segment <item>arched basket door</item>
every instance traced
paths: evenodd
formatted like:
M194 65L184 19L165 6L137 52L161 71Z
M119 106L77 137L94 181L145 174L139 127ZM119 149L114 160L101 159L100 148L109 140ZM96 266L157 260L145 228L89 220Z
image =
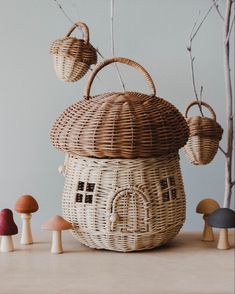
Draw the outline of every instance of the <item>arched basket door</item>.
M137 188L128 188L117 191L112 199L111 207L110 224L110 230L113 231L125 233L143 233L149 231L149 203L143 191Z

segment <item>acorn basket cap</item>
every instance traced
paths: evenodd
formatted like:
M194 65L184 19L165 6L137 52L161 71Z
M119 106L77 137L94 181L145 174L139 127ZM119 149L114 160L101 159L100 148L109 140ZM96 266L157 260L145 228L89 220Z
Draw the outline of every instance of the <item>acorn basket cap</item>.
M203 101L199 102L196 100L191 102L186 109L185 113L185 117L189 128L189 138L186 145L184 146L184 150L190 162L196 165L202 165L207 164L211 162L215 156L218 150L219 146L219 142L222 138L223 130L219 123L216 120L216 115L214 111L211 106ZM188 113L190 108L195 105L200 105L200 104L208 109L212 115L212 118L206 117L196 116L192 117L188 117Z
M89 42L89 30L86 24L81 22L77 22L70 30L64 38L55 40L50 47L49 51L54 57L54 64L55 70L57 75L60 80L70 82L74 82L82 78L87 72L91 65L97 63L97 55L96 50ZM83 32L84 39L80 39L70 36L75 29L76 28L81 28Z
M156 91L155 86L151 77L143 67L134 61L125 58L117 57L105 61L97 65L91 74L86 85L84 99L67 108L59 117L54 124L51 131L51 139L53 146L61 151L70 153L76 155L101 158L125 158L129 159L142 157L143 158L159 156L173 152L184 146L187 141L189 133L187 124L183 116L174 105L163 99L156 96ZM149 95L131 91L106 93L94 96L90 96L91 86L95 77L100 70L113 62L119 62L133 67L143 74L151 90L151 94Z

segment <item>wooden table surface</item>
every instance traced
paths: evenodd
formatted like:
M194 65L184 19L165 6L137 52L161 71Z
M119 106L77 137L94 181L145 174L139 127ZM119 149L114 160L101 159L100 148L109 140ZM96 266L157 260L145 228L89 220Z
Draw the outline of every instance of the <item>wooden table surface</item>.
M216 250L216 242L200 242L200 233L190 233L182 232L172 241L164 247L148 251L129 253L121 253L91 249L81 245L66 231L64 235L64 253L59 255L50 254L50 234L46 232L35 237L35 245L19 245L19 238L15 238L16 251L12 253L0 253L0 294L48 294L60 293L67 294L156 294L234 294L234 234L230 234L230 240L233 248L229 250Z

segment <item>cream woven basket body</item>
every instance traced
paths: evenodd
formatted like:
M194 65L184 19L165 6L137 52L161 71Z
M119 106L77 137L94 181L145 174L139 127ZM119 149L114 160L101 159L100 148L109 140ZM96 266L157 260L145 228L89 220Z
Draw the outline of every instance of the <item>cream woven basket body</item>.
M65 176L65 184L62 203L63 211L63 217L74 224L73 235L82 243L92 248L113 250L126 252L130 251L148 249L162 245L166 243L178 233L184 222L185 216L185 197L179 163L179 157L177 153L173 153L169 155L164 155L157 158L139 159L97 159L70 155L66 165Z
M211 106L204 102L201 102L201 105L205 107L209 110L212 115L212 118L196 116L197 117L188 117L188 112L191 107L200 103L196 100L189 104L185 112L185 116L189 127L190 133L189 138L187 143L184 147L184 150L190 162L196 165L205 165L211 162L214 158L218 150L219 146L219 142L222 138L223 130L216 120L216 115L214 111Z
M64 38L55 40L52 44L50 48L50 53L53 54L53 59L55 71L58 78L63 81L70 82L74 82L80 79L85 75L92 64L96 64L97 60L97 55L96 50L89 42L89 30L85 23L77 22L70 30ZM69 35L78 27L83 30L84 39L78 39Z
M105 61L95 67L87 82L84 99L67 108L58 118L51 129L51 140L54 147L66 153L65 165L60 169L65 177L65 183L63 197L63 214L66 219L74 224L73 234L81 242L93 248L106 249L120 251L129 251L149 249L165 244L177 234L185 220L185 198L180 168L178 151L187 141L189 132L187 124L181 113L169 102L156 96L155 86L150 76L145 69L136 62L123 58L115 58ZM151 95L134 92L114 93L107 93L95 96L90 96L91 85L97 73L104 67L112 62L119 62L132 66L143 74L150 87Z

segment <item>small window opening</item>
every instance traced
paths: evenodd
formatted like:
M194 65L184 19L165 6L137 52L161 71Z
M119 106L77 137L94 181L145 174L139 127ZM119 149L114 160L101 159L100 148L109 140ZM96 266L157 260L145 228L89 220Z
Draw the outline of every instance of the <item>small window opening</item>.
M95 183L87 183L82 181L78 181L76 193L76 202L79 203L87 203L91 204L93 203L93 199L95 188Z
M160 185L162 192L162 198L163 202L165 202L176 199L177 197L177 192L175 178L174 176L169 176L171 177L167 177L160 180Z

